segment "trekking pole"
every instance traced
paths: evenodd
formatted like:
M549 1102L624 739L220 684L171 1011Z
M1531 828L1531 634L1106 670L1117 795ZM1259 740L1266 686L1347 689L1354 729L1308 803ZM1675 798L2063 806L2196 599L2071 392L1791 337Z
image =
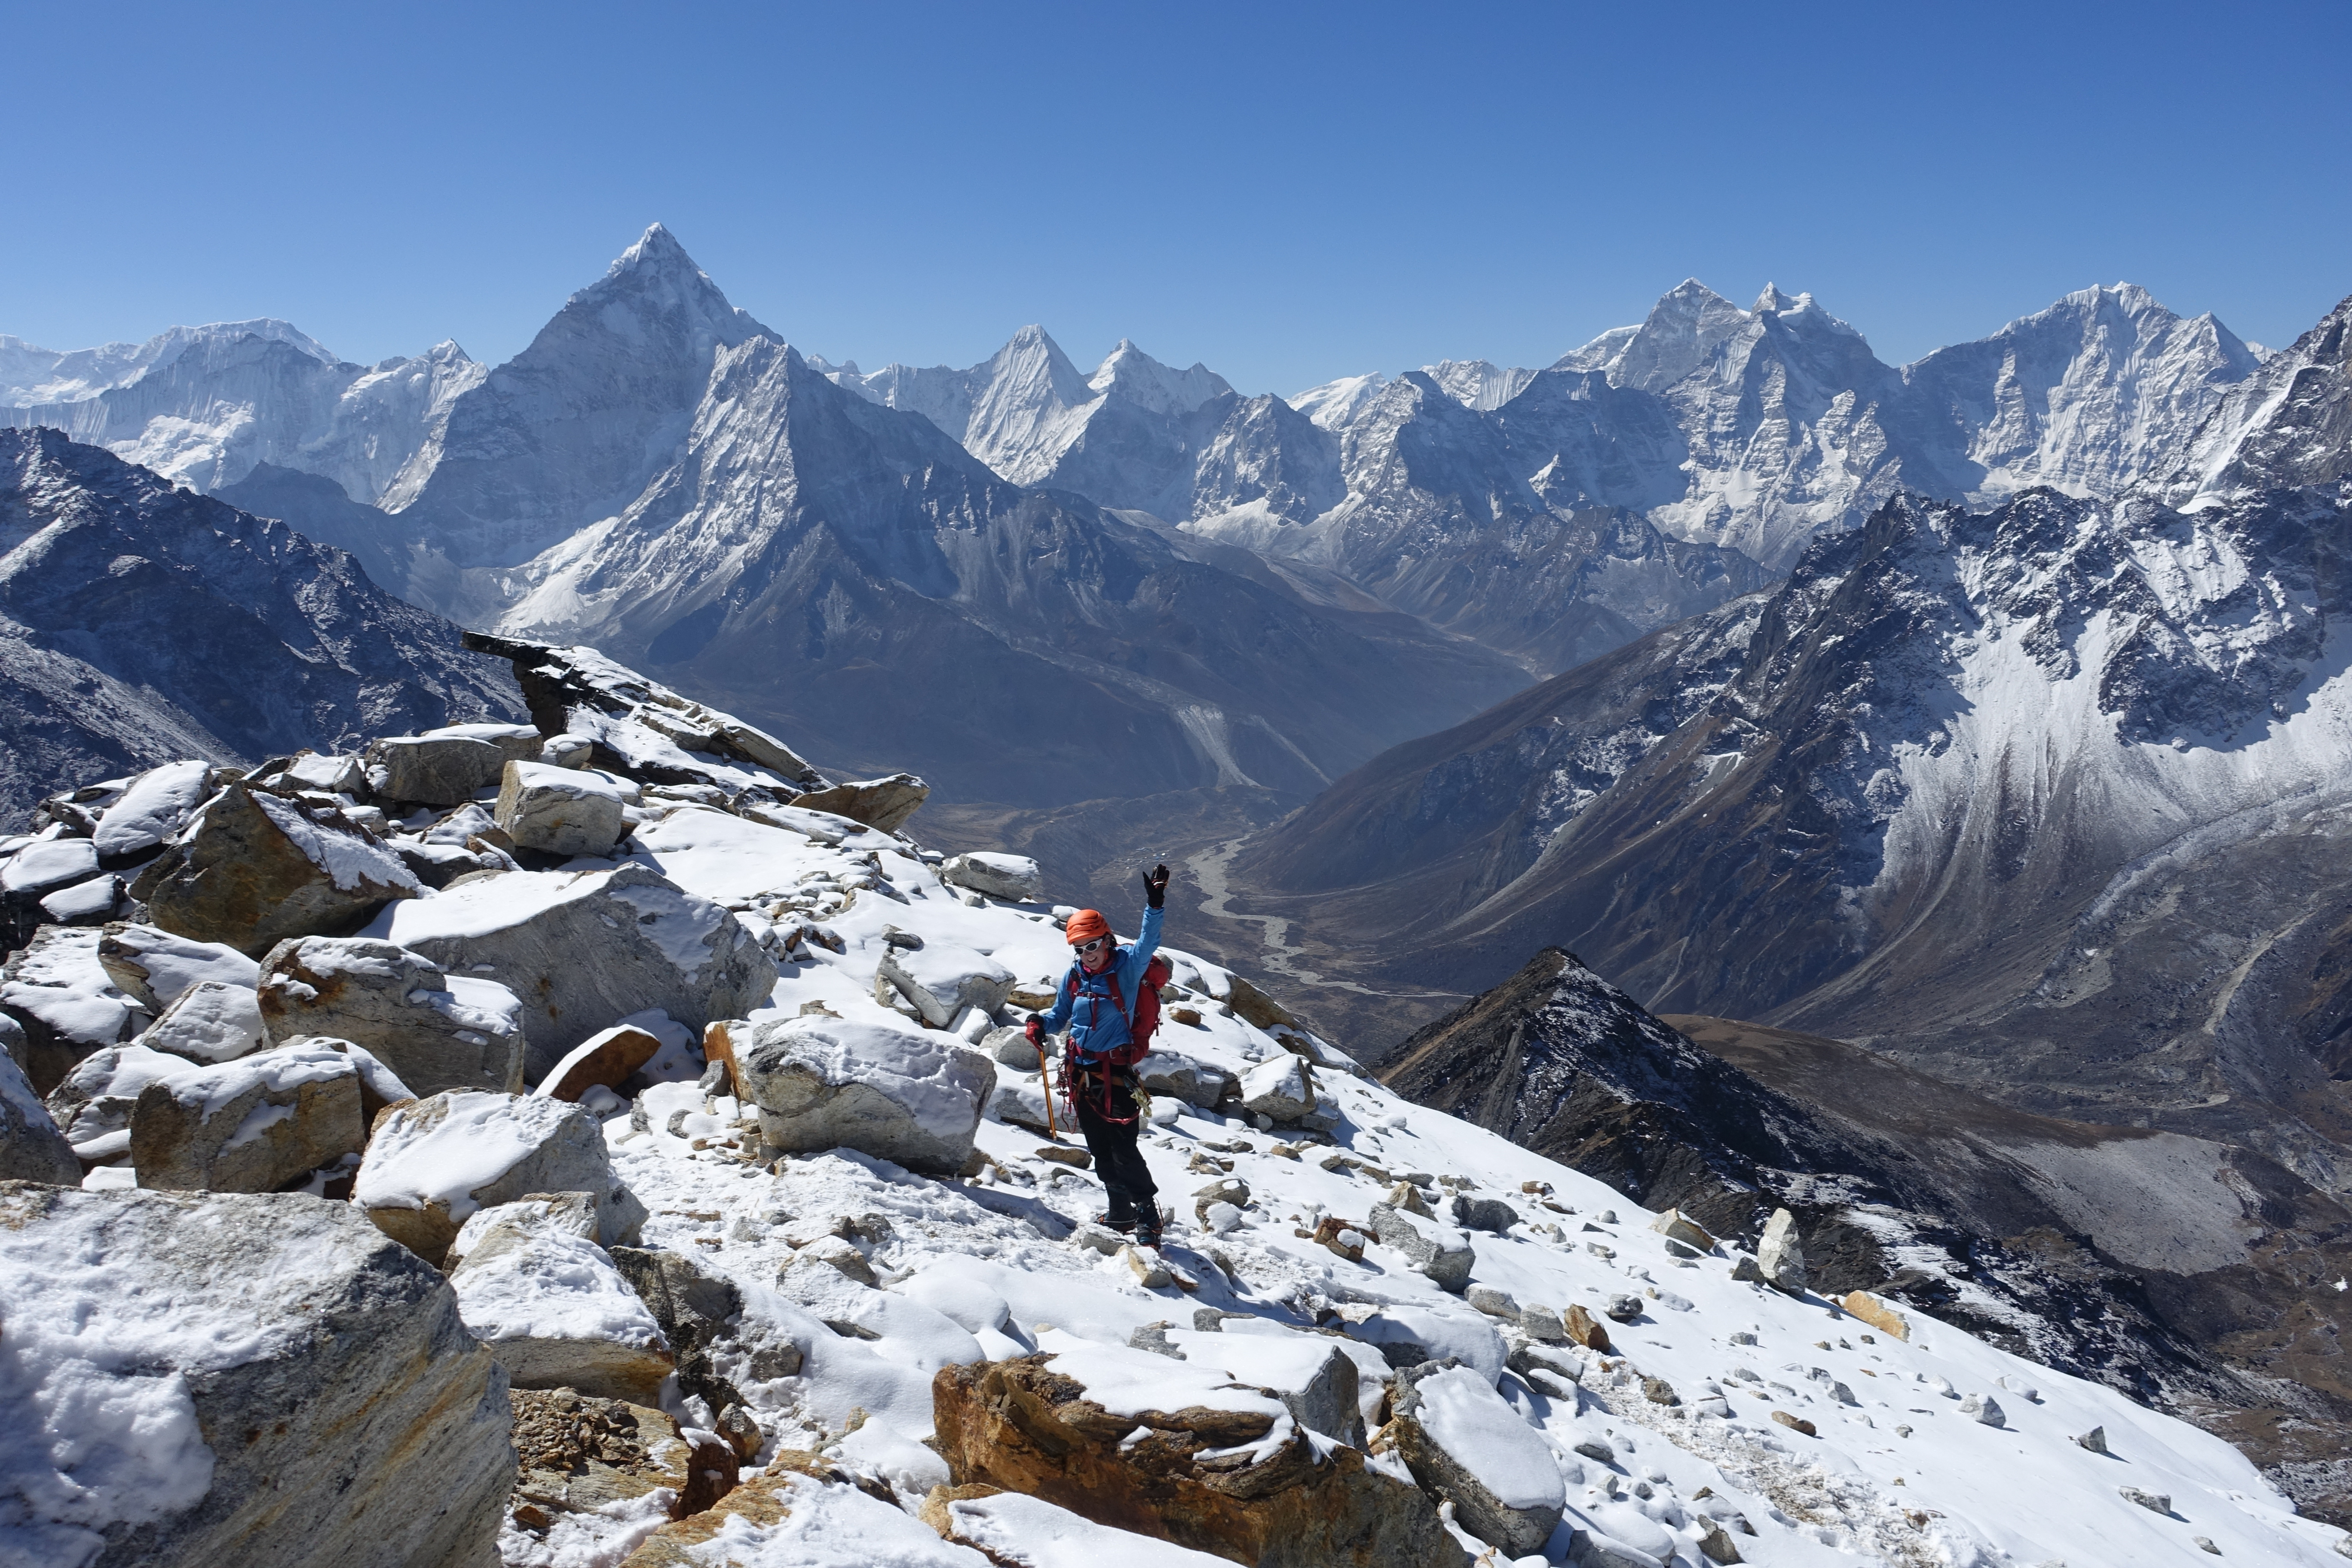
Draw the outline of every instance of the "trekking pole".
M1048 1066L1041 1037L1035 1044L1040 1061L1041 1087L1044 1093L1049 1130L1049 1142L1058 1142L1058 1135L1054 1114L1054 1085L1049 1074Z

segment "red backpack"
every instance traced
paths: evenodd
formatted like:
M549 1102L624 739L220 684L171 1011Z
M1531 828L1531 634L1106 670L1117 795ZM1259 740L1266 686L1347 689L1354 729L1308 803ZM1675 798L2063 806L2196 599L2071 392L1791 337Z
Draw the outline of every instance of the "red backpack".
M1130 1028L1130 1042L1106 1054L1104 1059L1113 1066L1130 1066L1150 1053L1151 1037L1160 1018L1161 987L1172 980L1172 970L1167 960L1155 953L1148 964L1132 1015L1121 994L1115 966L1108 978L1112 1001ZM1066 982L1075 998L1080 972L1074 963Z

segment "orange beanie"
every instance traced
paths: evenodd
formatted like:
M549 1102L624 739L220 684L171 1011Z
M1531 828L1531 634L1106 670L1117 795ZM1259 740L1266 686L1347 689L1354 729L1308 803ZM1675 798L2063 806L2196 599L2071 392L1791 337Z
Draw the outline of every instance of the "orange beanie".
M1074 946L1098 937L1111 934L1111 929L1107 920L1099 911L1086 908L1071 917L1066 927L1066 941Z

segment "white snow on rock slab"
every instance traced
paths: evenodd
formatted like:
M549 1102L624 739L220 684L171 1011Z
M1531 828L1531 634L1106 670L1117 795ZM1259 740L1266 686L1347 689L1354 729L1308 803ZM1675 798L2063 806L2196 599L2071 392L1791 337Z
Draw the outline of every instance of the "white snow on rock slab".
M945 1509L952 1539L981 1549L1000 1563L1017 1563L1022 1568L1219 1568L1229 1560L1097 1523L1042 1500L1012 1491L992 1496L946 1502Z
M99 818L93 837L97 855L110 859L156 849L180 831L209 795L210 763L201 761L183 761L160 766L138 776Z
M61 838L32 843L17 852L0 870L0 891L24 895L35 895L83 881L96 875L100 869L98 850L90 839Z
M1015 978L1012 971L987 955L950 942L927 942L919 950L888 945L877 962L877 974L887 981L934 1028L948 1028L971 1007L986 1016L1003 1006Z
M205 1064L222 1063L250 1054L262 1047L266 1037L257 992L247 986L204 980L185 989L139 1038L140 1045Z
M560 1219L517 1219L487 1229L448 1276L467 1331L489 1346L519 1388L571 1387L593 1395L657 1405L663 1382L675 1364L657 1321L596 1242L571 1233Z
M266 1193L360 1151L367 1141L358 1068L352 1058L320 1042L272 1049L149 1083L134 1103L129 1128L131 1158L143 1188Z
M88 1564L137 1530L139 1562L290 1568L316 1563L485 1562L490 1557L512 1471L502 1374L459 1326L455 1296L435 1272L379 1235L354 1209L299 1195L235 1195L0 1186L0 1406L12 1414L0 1431L0 1557L29 1565Z
M814 1016L759 1025L737 1056L747 1092L759 1109L761 1138L767 1146L788 1152L814 1152L844 1146L919 1171L951 1173L963 1164L995 1081L995 1063L951 1038L882 1024Z
M26 1070L37 1088L54 1085L81 1058L99 1047L122 1042L147 1022L147 1015L115 985L99 960L100 930L82 928L43 927L26 948L10 956L0 971L0 1009L15 1019L26 1033Z
M624 790L619 783L601 773L534 762L509 761L505 766L493 819L520 847L569 856L608 855L627 831Z
M159 1014L192 984L206 981L253 988L258 984L257 961L224 943L198 942L142 923L126 922L108 928L98 943L97 958L115 985L149 1012Z
M1400 1401L1396 1443L1422 1486L1454 1502L1456 1521L1485 1540L1517 1556L1538 1550L1559 1524L1566 1501L1565 1486L1553 1447L1496 1390L1493 1383L1467 1367L1451 1367L1412 1380L1410 1393Z
M79 1146L128 1129L132 1107L148 1083L170 1079L198 1069L189 1059L135 1043L100 1048L78 1063L47 1099L47 1109L70 1141Z
M354 1184L352 1199L382 1229L431 1261L440 1262L466 1221L478 1209L538 1193L584 1192L593 1194L610 1216L601 1239L614 1243L625 1237L628 1195L614 1174L599 1122L581 1107L550 1099L481 1092L445 1092L392 1110L371 1138Z
M1043 899L1045 879L1037 861L1028 857L986 852L971 852L950 858L940 868L940 878L945 882L992 897L1018 902L1034 902Z
M766 999L776 979L776 965L730 912L708 899L687 892L643 865L600 871L512 872L393 906L362 934L415 950L457 973L499 981L524 1000L525 1081L541 1080L562 1056L587 1036L642 1011L657 1008L697 1034L714 1020L744 1016Z

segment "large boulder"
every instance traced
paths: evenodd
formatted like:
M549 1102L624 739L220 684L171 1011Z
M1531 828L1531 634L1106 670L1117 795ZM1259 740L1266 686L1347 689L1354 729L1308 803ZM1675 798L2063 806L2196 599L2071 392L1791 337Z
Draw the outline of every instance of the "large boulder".
M1786 1208L1778 1208L1765 1225L1757 1247L1757 1266L1766 1282L1785 1292L1801 1296L1807 1289L1809 1281L1801 1238L1794 1215Z
M331 811L231 783L207 803L190 829L143 872L132 891L148 904L152 924L199 942L218 942L257 957L286 937L349 930L390 901L415 898L423 889L415 874L373 834Z
M375 794L390 801L452 806L472 799L476 793L498 783L508 759L507 752L491 742L461 734L384 738L371 742L364 754L369 782Z
M787 804L845 817L885 833L896 833L928 797L929 785L913 774L900 773L870 780L845 782L795 796Z
M525 1084L522 1005L511 990L494 981L469 974L451 975L435 960L390 942L362 938L302 937L287 940L271 950L261 965L257 1005L263 1026L273 1042L315 1034L347 1040L364 1047L420 1096L460 1089L519 1094Z
M268 1043L257 996L250 986L205 980L184 989L139 1038L141 1045L201 1063L216 1064L251 1054Z
M494 813L495 822L520 847L568 856L607 856L628 830L623 786L600 773L533 762L507 762Z
M996 1083L995 1063L951 1037L882 1025L814 1016L764 1023L751 1031L748 1047L738 1044L738 1067L747 1092L758 1109L762 1144L789 1153L846 1147L928 1173L954 1174L971 1156L976 1127Z
M1220 1066L1161 1045L1156 1037L1151 1051L1135 1069L1148 1093L1172 1098L1200 1109L1214 1109L1238 1086L1234 1076Z
M1498 1394L1491 1382L1467 1367L1444 1366L1418 1376L1401 1376L1392 1420L1382 1431L1382 1446L1392 1447L1425 1489L1454 1503L1456 1523L1514 1558L1538 1552L1561 1521L1565 1503L1564 1481L1549 1443Z
M591 1088L601 1086L617 1090L630 1077L658 1056L663 1043L654 1033L630 1025L621 1025L598 1032L565 1055L532 1091L536 1094L571 1102L579 1102ZM718 1040L725 1040L726 1024L718 1024L706 1030L706 1053L712 1048L714 1030Z
M83 1173L73 1150L15 1059L0 1053L0 1180L26 1181L78 1187Z
M646 866L625 865L609 871L510 872L393 906L364 934L412 949L451 969L498 980L524 1000L525 1079L541 1080L565 1053L588 1036L640 1012L658 1009L698 1035L713 1020L742 1017L765 1001L778 977L775 964L731 912L683 890Z
M1083 1352L944 1367L933 1376L936 1445L957 1487L987 1485L1040 1499L1097 1522L1264 1568L1457 1567L1469 1560L1441 1522L1432 1498L1345 1447L1318 1455L1284 1405L1253 1390L1237 1389L1223 1370L1192 1367L1144 1352L1094 1348ZM1087 1383L1107 1377L1132 1386L1145 1379L1169 1407L1135 1411L1126 1399L1090 1399Z
M513 1469L506 1373L460 1323L456 1296L436 1272L373 1229L355 1209L303 1196L78 1190L0 1183L0 1315L11 1350L0 1359L0 1403L16 1429L0 1449L0 1510L11 1560L30 1563L263 1568L491 1563Z
M1244 1106L1253 1115L1265 1116L1276 1124L1296 1124L1316 1110L1317 1100L1309 1069L1302 1058L1286 1051L1251 1068L1243 1078L1240 1091Z
M1413 1268L1444 1289L1458 1294L1466 1288L1475 1251L1463 1232L1383 1203L1371 1205L1370 1218L1381 1243L1404 1256Z
M128 1041L150 1022L150 1015L115 985L99 959L100 930L49 926L39 929L26 946L0 963L0 1009L23 1029L20 1063L37 1092L47 1095L81 1059L102 1047Z
M211 763L201 761L184 761L162 765L138 776L99 818L93 835L94 849L107 864L121 864L159 849L177 835L210 794Z
M312 1041L264 1052L148 1083L134 1103L130 1123L130 1150L139 1185L150 1189L270 1193L361 1150L367 1141L358 1067L349 1056Z
M444 1092L389 1110L377 1124L356 1177L352 1198L381 1229L436 1265L442 1262L461 1228L476 1211L538 1194L584 1192L600 1203L600 1242L627 1241L645 1212L614 1173L599 1121L580 1106L545 1098L478 1092Z
M939 874L944 882L989 896L1013 901L1034 902L1044 898L1044 878L1038 863L1032 858L998 853L974 852L950 857L940 868Z
M0 869L0 891L25 900L92 879L100 873L99 854L91 840L79 837L34 841L10 857Z
M490 1222L468 1232L464 1256L449 1273L467 1330L490 1348L518 1388L570 1388L589 1395L655 1405L675 1363L657 1321L602 1248L553 1205L520 1203L487 1212Z
M57 1125L85 1159L113 1158L128 1152L131 1117L139 1096L150 1083L171 1079L197 1069L188 1059L134 1043L100 1048L79 1061L46 1097L45 1106Z
M250 990L257 984L259 970L255 959L225 943L196 942L143 923L118 922L107 926L97 942L97 960L113 984L149 1014L158 1016L189 986L206 981L240 985Z
M991 1016L1004 1005L1015 977L1011 970L989 956L950 942L930 941L919 947L887 946L877 966L877 979L889 984L931 1026L946 1029L970 1006Z

